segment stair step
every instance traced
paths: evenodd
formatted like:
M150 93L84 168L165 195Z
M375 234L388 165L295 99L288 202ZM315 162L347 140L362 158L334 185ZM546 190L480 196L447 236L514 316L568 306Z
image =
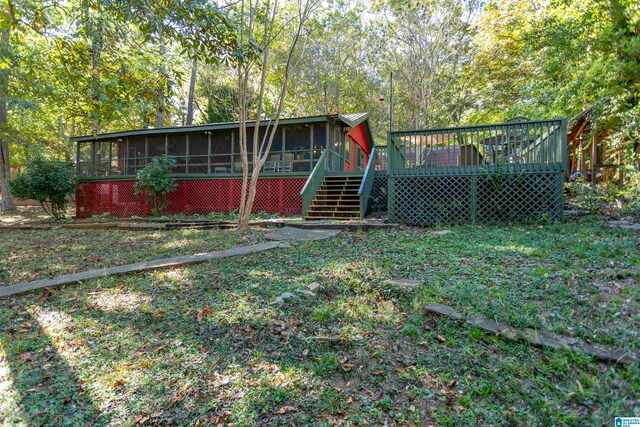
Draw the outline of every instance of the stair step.
M325 212L338 213L342 213L347 214L356 213L360 216L360 208L359 206L355 208L351 207L352 208L338 209L332 209L332 206L317 206L317 207L309 209L309 213Z
M313 203L308 207L311 209L319 207L326 208L355 208L360 209L360 204L352 203L347 204L343 203L332 205L328 205L324 203Z
M312 211L308 211L307 216L311 216L319 214L332 214L336 215L353 216L359 216L360 214L359 210L355 211L341 211L335 210L337 211L330 210L324 211L326 210L319 211L321 210L316 210Z
M360 218L354 217L343 217L325 216L311 217L307 216L303 218L308 221L315 220L326 220L347 221L352 221Z

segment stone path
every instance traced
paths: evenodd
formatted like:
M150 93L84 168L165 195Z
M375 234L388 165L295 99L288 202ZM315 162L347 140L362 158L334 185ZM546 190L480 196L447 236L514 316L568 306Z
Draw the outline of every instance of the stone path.
M624 220L620 220L622 221L607 221L607 223L610 227L615 228L627 229L631 230L640 231L640 223L634 223L630 221Z
M80 281L113 275L163 268L200 263L214 259L235 256L246 255L251 253L264 251L279 247L288 247L288 245L281 242L270 242L253 245L237 247L232 249L198 254L161 259L87 271L73 274L59 276L52 279L43 279L30 282L24 282L0 288L0 298L25 292L36 289L67 284Z
M557 349L565 349L573 351L580 351L600 359L625 364L634 364L640 362L640 352L635 350L627 350L595 343L588 343L578 339L557 334L542 330L536 330L528 328L521 330L482 316L474 316L467 318L461 313L448 306L436 303L427 304L426 310L435 314L460 320L466 320L467 324L477 327L486 331L494 333L515 341L525 341L535 345Z
M266 237L276 241L240 247L219 251L147 261L119 266L91 270L73 274L59 276L51 279L44 279L0 287L0 298L42 288L67 284L107 276L163 268L199 263L214 259L243 255L278 248L289 248L287 241L301 241L327 239L338 234L341 230L319 230L299 229L284 227L275 232L267 234Z
M325 229L321 230L315 229L303 229L285 226L286 227L281 228L274 232L267 234L265 237L271 240L275 240L292 242L311 241L326 239L333 237L340 233L341 230L331 229Z

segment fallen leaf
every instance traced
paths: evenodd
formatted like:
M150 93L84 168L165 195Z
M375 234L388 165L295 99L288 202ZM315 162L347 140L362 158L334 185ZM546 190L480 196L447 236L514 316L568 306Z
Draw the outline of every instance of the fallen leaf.
M197 312L197 318L198 322L202 321L204 317L210 316L214 314L214 312L208 308L208 304L203 308L199 309Z
M458 414L460 414L463 410L464 412L464 407L462 406L454 406L452 407L454 411Z
M226 412L221 415L211 415L210 418L210 422L211 424L216 426L221 425L223 425L226 420L230 418L232 414L230 412Z
M414 405L410 405L409 409L411 413L415 412L416 409Z
M148 421L150 417L147 415L136 415L138 416L134 417L134 424L137 425L141 425Z
M21 360L24 362L30 361L34 359L34 357L33 353L29 352L23 352L21 356Z
M439 336L438 334L437 339L442 342L446 342L446 338L440 335Z
M277 413L281 415L287 414L292 412L296 412L297 410L298 409L292 406L284 406L280 408Z

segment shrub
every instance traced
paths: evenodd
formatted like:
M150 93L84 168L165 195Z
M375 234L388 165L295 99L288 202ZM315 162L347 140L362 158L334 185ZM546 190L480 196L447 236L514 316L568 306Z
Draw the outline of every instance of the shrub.
M48 160L40 158L35 158L27 166L27 170L10 181L10 191L16 198L24 200L31 199L38 201L46 212L51 216L57 219L63 217L66 209L67 196L75 193L77 182L76 174L72 164Z
M151 208L152 215L156 216L161 214L169 202L167 197L176 187L175 182L171 175L176 163L174 159L164 156L163 157L155 158L140 171L138 173L138 180L134 186L134 193L138 195L142 194Z
M578 180L577 181L565 184L566 189L573 201L580 208L595 213L604 213L608 207L614 200L614 194L610 187L603 183L595 183Z

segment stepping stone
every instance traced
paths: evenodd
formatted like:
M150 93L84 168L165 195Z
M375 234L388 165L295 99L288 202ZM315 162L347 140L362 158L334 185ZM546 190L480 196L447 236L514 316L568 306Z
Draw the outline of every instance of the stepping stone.
M422 282L422 280L412 279L392 279L388 281L390 282L388 283L401 287L405 289L412 290L416 287L420 285Z
M529 328L522 330L517 329L485 317L478 315L468 319L466 323L487 331L495 333L514 341L525 341L537 346L574 351L580 351L602 360L626 364L637 364L640 360L640 351L617 348L595 343L587 343L579 339L565 336L542 330L536 330ZM427 311L440 315L457 319L464 319L463 315L451 307L436 303L431 303L426 306Z
M508 325L501 323L483 316L473 316L467 320L467 323L476 326L481 329L498 334L503 331L511 329Z
M550 332L542 330L537 330L526 328L520 334L523 339L535 345L540 345L549 347L555 349L570 349L577 341L576 339L569 337L563 336Z
M610 227L614 228L627 229L638 231L640 231L640 223L632 223L631 221L627 221L621 220L623 221L608 221L607 223Z
M321 287L321 285L317 282L312 282L312 283L307 285L307 289L312 292L314 292L320 289Z
M285 301L280 297L276 297L275 299L270 302L270 305L284 305Z
M606 346L601 344L580 342L576 346L586 353L600 359L627 364L634 364L640 362L640 351L627 350Z
M459 320L464 318L464 316L451 307L437 303L431 303L427 305L426 310L441 316L449 317L454 318Z
M306 289L299 289L295 291L297 292L311 297L315 297L316 295L316 294Z
M431 231L429 234L436 236L440 236L445 235L451 233L451 230L445 230L447 229L443 230Z
M335 236L340 233L341 230L327 229L303 229L292 227L283 227L274 232L265 235L266 238L273 240L295 242L311 241L327 239Z
M294 297L294 294L287 292L285 292L281 294L279 298L283 298L281 299L286 300Z

